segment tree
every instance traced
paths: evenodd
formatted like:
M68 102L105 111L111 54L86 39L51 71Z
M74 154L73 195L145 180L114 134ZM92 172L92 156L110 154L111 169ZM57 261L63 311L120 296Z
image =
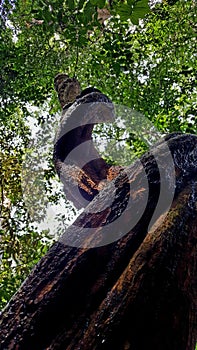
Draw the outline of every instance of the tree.
M100 0L96 9L95 1L66 1L46 2L36 1L30 2L18 1L5 1L1 8L0 48L1 52L0 58L1 73L0 77L1 103L0 119L2 132L1 147L2 178L1 189L1 214L4 225L1 229L1 254L3 258L1 268L1 307L6 303L33 266L46 251L53 238L47 236L46 231L40 231L35 224L30 222L29 213L21 188L21 171L31 138L29 131L29 118L33 113L29 106L36 106L40 109L33 116L35 122L46 130L49 124L54 123L55 114L59 109L53 89L53 78L60 71L65 71L72 76L76 74L81 82L83 88L89 85L95 86L112 98L113 102L126 105L139 111L151 120L162 133L177 131L196 133L196 89L194 85L196 69L195 58L195 5L193 1L166 2L151 9L144 20L137 25L138 19L144 17L144 13L148 12L147 1L126 2L122 3L113 0L111 8ZM125 147L132 155L127 157L127 164L135 152L139 157L145 150L144 144L130 132L125 142ZM49 190L54 179L54 170L52 164L52 159L50 155L45 176L45 185ZM112 16L103 22L98 20L98 8L107 10ZM98 125L94 133L109 139L105 128ZM121 138L123 130L116 128L111 135L117 139ZM51 193L50 197L53 202L57 201L58 195ZM128 5L134 6L132 14L128 9ZM44 214L37 209L38 217Z
M92 349L144 349L144 347L166 349L195 349L197 308L196 301L196 244L197 240L196 231L196 164L197 142L196 136L174 134L169 136L141 158L141 163L136 162L123 172L112 182L100 192L76 221L40 261L1 315L1 333L0 338L2 348L39 349L47 348L52 349L75 348ZM164 185L167 196L175 190L175 196L170 211L165 200L161 208L157 211L162 185ZM142 206L145 210L139 221L133 224L133 219ZM175 173L168 162L168 154L172 155ZM92 100L92 114L98 105ZM145 186L145 177L148 181L149 195ZM112 205L108 205L108 198L114 198ZM74 119L74 111L69 116ZM78 102L83 104L83 98ZM175 188L173 180L175 174ZM169 211L165 217L165 210ZM122 214L124 219L119 220ZM90 117L90 112L86 116Z

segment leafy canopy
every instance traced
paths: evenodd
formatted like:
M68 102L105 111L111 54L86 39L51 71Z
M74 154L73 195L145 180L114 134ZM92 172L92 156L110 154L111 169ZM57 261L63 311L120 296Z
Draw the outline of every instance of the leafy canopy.
M196 133L196 103L197 99L196 78L196 8L194 0L166 1L150 7L147 0L108 1L82 0L59 0L51 1L7 0L0 6L0 100L1 106L0 113L1 141L0 157L1 167L1 233L0 254L2 259L0 268L1 306L6 303L33 266L46 251L54 238L30 220L30 215L25 200L21 181L24 157L32 151L29 143L33 138L31 131L32 122L43 130L37 135L38 141L42 140L47 144L54 135L49 126L54 125L60 114L60 109L53 87L54 76L59 72L66 72L71 76L76 75L84 88L90 85L95 86L111 97L114 103L127 106L139 112L152 122L161 133L176 131ZM130 120L128 115L128 126L124 128L116 127L109 129L99 125L95 131L95 137L108 139L113 147L115 141L124 139L125 159L129 164L133 153L138 156L144 152L146 146L129 127ZM52 162L52 152L50 147L46 156L47 166L44 171L44 184L50 203L59 203L61 195L54 188L55 175ZM69 212L58 217L67 221L74 209L69 203L64 203ZM41 220L46 213L35 206L34 210ZM106 155L109 161L113 162L112 152ZM33 108L37 108L36 113Z

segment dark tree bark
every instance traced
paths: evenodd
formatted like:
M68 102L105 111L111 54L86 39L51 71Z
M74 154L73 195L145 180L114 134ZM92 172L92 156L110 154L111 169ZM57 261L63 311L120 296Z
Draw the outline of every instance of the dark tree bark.
M99 192L102 187L102 180L110 181L117 176L121 170L121 166L110 166L102 159L94 145L92 139L92 132L95 124L105 122L110 122L114 120L114 106L107 96L103 94L98 90L94 88L87 88L77 97L75 102L64 106L59 129L56 136L54 151L54 162L56 170L60 178L64 185L64 191L68 199L72 201L77 208L85 207Z
M137 162L125 169L98 193L73 225L69 227L61 238L38 263L17 293L9 303L1 315L0 350L8 350L80 349L87 350L99 349L136 350L152 349L169 350L194 350L197 334L197 159L197 137L193 135L173 135L168 136L142 157L141 162ZM173 201L170 209L167 201L158 206L163 185L167 194L174 191ZM133 219L145 202L145 207L139 219L134 224ZM175 172L174 177L167 160L170 152ZM63 158L61 166L65 166L64 170L66 175L67 165ZM88 169L84 169L84 177L91 175ZM82 175L78 187L84 184ZM109 205L109 198L113 198L113 203ZM87 193L91 188L89 181ZM76 192L73 196L77 202ZM148 192L145 184L148 183Z

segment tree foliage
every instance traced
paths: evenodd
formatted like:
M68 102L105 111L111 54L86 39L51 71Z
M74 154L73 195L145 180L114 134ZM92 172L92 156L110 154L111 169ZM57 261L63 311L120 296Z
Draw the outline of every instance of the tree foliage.
M196 79L196 6L194 0L167 1L150 7L147 0L103 1L86 0L28 1L18 0L14 1L8 0L2 4L0 10L0 83L1 99L0 122L2 134L0 155L1 169L1 286L2 307L5 304L34 264L46 250L52 238L31 223L21 187L21 168L32 138L29 121L30 115L38 126L42 126L45 133L49 125L58 119L59 108L53 86L54 76L59 72L66 72L72 76L76 75L84 88L89 85L96 86L109 96L115 103L127 106L141 113L152 122L161 133L176 131L196 133L196 102L197 98ZM128 132L125 141L128 162L130 150L138 155L144 152L145 146L132 132ZM52 192L52 182L55 176L52 161L52 154L47 157L48 167L45 173L45 186L51 194L51 202L58 201L58 196ZM98 126L94 133L100 137L119 140L123 135L125 130L117 127L112 130L109 138L109 130ZM32 106L37 106L39 112L33 113Z

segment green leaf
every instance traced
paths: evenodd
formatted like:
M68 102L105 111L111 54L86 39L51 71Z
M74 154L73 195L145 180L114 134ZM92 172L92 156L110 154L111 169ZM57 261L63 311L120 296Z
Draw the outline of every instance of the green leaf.
M86 24L87 26L87 24L92 22L93 15L95 12L95 8L90 1L88 2L87 3L84 8L83 14L84 24Z
M79 0L78 7L79 11L80 10L82 9L85 2L85 0Z
M68 7L70 10L74 10L75 8L75 4L74 0L67 0Z
M133 6L136 2L136 0L127 0L127 3L129 6Z
M117 13L120 15L121 20L126 20L130 17L132 10L132 9L128 4L124 3L123 4L119 4L116 8Z
M117 13L120 15L121 20L126 20L130 18L131 20L134 24L138 24L140 18L144 18L145 14L146 14L151 11L150 10L148 3L148 0L139 0L141 1L128 0L127 3L124 3L116 5L116 9Z
M91 5L98 6L99 8L103 8L105 6L106 2L105 0L91 0L89 1L93 4Z
M101 0L97 1L97 4L99 8L101 8L105 7L106 1L104 0Z
M146 14L150 12L150 7L149 9L148 1L146 0L143 0L139 1L134 5L132 13L130 18L133 24L137 24L139 23L139 19L143 19Z
M138 9L143 12L147 13L150 12L149 3L148 5L148 0L143 0L139 1L135 4L134 9L135 10L136 8L136 10Z

